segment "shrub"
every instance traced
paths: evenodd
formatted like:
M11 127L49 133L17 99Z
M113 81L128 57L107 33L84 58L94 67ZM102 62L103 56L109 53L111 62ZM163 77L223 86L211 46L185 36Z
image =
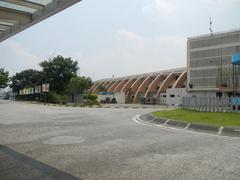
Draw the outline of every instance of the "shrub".
M50 91L47 95L47 102L54 103L66 104L67 100L67 96L65 95L61 95L59 94L55 91Z
M97 99L99 97L97 95L93 94L92 94L88 93L90 94L85 94L84 97L84 99L87 105L99 105L100 104Z
M89 94L85 94L84 97L84 99L89 101L93 101L97 100L98 96L97 95L88 93Z

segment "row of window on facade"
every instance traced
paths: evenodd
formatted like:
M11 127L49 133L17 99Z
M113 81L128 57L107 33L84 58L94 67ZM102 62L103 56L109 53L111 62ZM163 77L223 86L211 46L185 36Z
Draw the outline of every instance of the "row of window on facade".
M221 48L213 49L203 50L195 51L191 52L190 55L191 59L195 59L202 58L211 57L222 56L231 55L240 50L240 46L232 46L230 47Z
M240 42L240 33L238 32L236 33L235 33L231 35L227 35L223 37L213 37L209 39L197 40L196 41L192 40L192 42L190 44L190 48L192 49L205 47L221 45L222 44L227 44L236 42Z

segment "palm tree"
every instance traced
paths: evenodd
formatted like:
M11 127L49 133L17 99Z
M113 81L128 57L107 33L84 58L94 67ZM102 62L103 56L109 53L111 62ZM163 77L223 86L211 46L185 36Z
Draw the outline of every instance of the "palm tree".
M82 94L90 88L92 84L92 80L89 78L82 76L84 77L77 76L75 77L73 77L70 81L69 85L69 89L72 94L72 99L75 104L76 102L77 94Z

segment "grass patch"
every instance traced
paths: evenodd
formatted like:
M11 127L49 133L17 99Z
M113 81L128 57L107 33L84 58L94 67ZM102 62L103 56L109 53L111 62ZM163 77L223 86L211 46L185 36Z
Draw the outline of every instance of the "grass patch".
M199 112L190 110L180 109L175 109L173 110L167 110L155 112L153 114L158 117L161 118L176 120L180 120L192 123L206 124L218 126L240 126L240 114L236 113L230 113L210 112Z

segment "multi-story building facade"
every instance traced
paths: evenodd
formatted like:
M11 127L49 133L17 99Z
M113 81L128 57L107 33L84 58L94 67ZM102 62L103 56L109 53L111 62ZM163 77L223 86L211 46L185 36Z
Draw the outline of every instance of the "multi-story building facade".
M187 82L187 86L188 92L201 96L205 95L212 96L231 96L235 86L238 90L239 80L240 70L239 66L233 67L231 60L232 55L240 51L240 30L235 30L227 32L216 33L188 38L187 49L187 69L188 73Z

